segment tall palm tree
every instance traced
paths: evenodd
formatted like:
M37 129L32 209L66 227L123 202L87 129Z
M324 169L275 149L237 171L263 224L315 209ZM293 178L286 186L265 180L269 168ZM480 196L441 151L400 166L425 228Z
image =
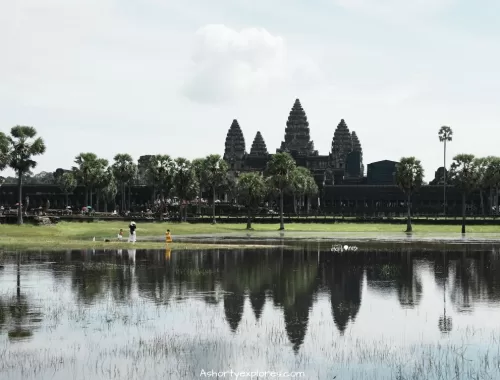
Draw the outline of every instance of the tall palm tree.
M209 185L212 191L212 209L213 219L212 223L215 224L216 223L215 214L216 189L224 183L227 177L228 167L227 163L223 160L221 156L217 154L207 156L204 161L204 169L206 180L207 185Z
M113 202L113 208L116 206L115 201L117 193L118 192L116 180L113 175L112 171L108 173L108 180L106 185L102 190L102 192L104 200L104 212L108 212L108 207L107 207L110 202Z
M313 176L311 174L307 179L306 184L306 188L307 204L307 214L309 214L310 210L311 201L311 197L316 196L318 195L319 191L318 185L317 184Z
M487 169L490 165L490 160L491 162L492 157L482 157L475 159L475 165L477 169L478 180L477 187L479 189L480 195L481 211L483 218L485 215L484 199L483 195L484 191L488 186L488 183L486 175Z
M286 153L276 153L267 164L267 175L270 177L268 182L272 188L279 192L280 198L280 230L284 230L283 209L283 201L285 189L292 185L294 171L296 167L296 163L290 154Z
M295 167L293 174L293 178L291 186L291 191L293 195L294 213L297 214L297 199L298 197L299 213L302 204L302 200L305 195L306 191L307 184L307 180L310 175L310 171L304 167Z
M174 160L176 166L174 184L175 182L175 190L180 202L179 208L179 212L181 221L186 220L187 216L186 214L187 209L183 206L184 201L189 200L195 197L198 191L198 182L197 184L195 173L190 161L181 157Z
M412 232L411 215L411 195L421 187L424 175L424 170L421 164L421 162L414 157L403 157L397 165L396 176L396 181L398 185L407 197L407 228L406 232Z
M206 175L204 168L205 159L201 158L197 158L199 159L194 159L192 162L192 166L194 171L195 177L199 185L198 187L198 191L197 214L201 214L201 203L200 203L202 198L203 184L205 183Z
M130 182L134 177L136 173L136 166L130 154L124 153L122 154L116 154L114 158L114 162L112 166L115 179L120 183L121 193L121 209L123 213L126 208L125 196L126 192L126 184Z
M439 131L438 135L440 142L443 142L444 146L444 157L443 178L444 182L443 186L444 186L443 192L444 196L444 215L446 215L446 143L452 141L453 132L450 126L442 126Z
M451 166L450 173L450 178L452 182L462 193L462 234L466 233L465 227L466 219L466 196L477 188L479 176L478 173L477 163L473 154L458 154L453 159L454 161Z
M489 187L490 191L490 211L494 206L495 213L498 213L498 190L500 187L500 157L489 157L488 166L484 174L484 180L485 184ZM495 194L495 196L492 195Z
M44 154L46 150L46 146L43 139L41 137L37 137L37 132L35 128L30 126L21 126L19 125L12 128L8 140L10 145L9 166L15 171L18 178L18 197L19 201L18 214L18 225L23 224L22 207L22 195L23 175L24 175L37 166L37 162L32 159L36 156Z
M75 159L75 163L79 166L73 167L73 172L78 180L86 187L85 201L86 201L85 207L88 205L93 206L93 191L100 178L108 166L109 163L107 159L98 158L96 154L92 153L80 153Z
M267 187L263 177L260 173L254 172L242 173L238 178L238 185L237 183L239 199L242 199L247 209L247 229L251 229L252 215L255 211L262 203L267 193Z
M160 204L159 208L160 220L162 220L163 213L165 212L166 202L166 198L169 196L174 185L175 171L175 163L169 155L159 155L159 154L151 157L148 163L146 174L148 185L153 188L153 197L156 198L156 192L158 191L160 196L159 200Z

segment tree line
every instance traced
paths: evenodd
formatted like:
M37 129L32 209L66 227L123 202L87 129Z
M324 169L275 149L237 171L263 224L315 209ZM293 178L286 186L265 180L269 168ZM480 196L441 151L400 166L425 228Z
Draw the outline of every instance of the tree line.
M303 205L307 195L307 208L311 207L309 197L318 194L318 188L310 171L303 167L297 167L294 159L287 153L275 154L269 162L264 172L246 172L236 177L229 172L227 164L220 155L214 154L191 161L182 157L174 158L165 154L141 156L137 164L128 153L116 154L112 163L90 152L84 152L76 156L71 170L57 169L52 175L54 181L66 196L66 205L68 205L68 197L79 184L85 188L85 205L95 205L98 210L101 204L106 208L108 202L115 202L119 189L121 196L121 211L127 210L126 189L129 195L128 207L130 210L130 187L137 179L152 189L152 203L160 217L166 211L167 199L175 196L179 198L181 220L185 220L188 214L184 202L202 198L202 191L211 191L213 223L215 223L215 204L217 191L222 190L231 194L238 202L246 207L248 214L247 228L251 228L251 220L268 196L278 196L280 200L280 228L284 230L283 213L283 198L287 193L294 197L294 206ZM16 174L19 204L18 211L18 224L23 224L22 187L27 177L37 165L36 157L45 153L46 147L43 138L38 136L35 128L28 126L16 126L11 129L10 136L0 132L0 170L10 167Z

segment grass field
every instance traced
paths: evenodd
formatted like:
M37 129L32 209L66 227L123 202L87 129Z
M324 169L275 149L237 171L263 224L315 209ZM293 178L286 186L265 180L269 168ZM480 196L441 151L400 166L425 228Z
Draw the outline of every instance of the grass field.
M91 241L94 236L98 242L107 238L115 241L121 227L124 232L124 237L128 237L128 222L120 221L104 221L100 222L81 223L73 222L62 222L54 226L12 225L0 225L0 243L6 239L19 239L65 241ZM246 231L246 224L197 224L164 222L144 223L138 222L137 228L138 241L143 237L160 237L165 235L166 230L170 229L173 236L184 235L223 233L241 233ZM285 225L285 231L309 232L405 232L406 224L337 223L333 224L290 223ZM414 233L460 233L461 229L459 225L417 225L413 225ZM467 232L474 233L500 233L500 226L467 226ZM277 231L280 224L253 224L254 231Z

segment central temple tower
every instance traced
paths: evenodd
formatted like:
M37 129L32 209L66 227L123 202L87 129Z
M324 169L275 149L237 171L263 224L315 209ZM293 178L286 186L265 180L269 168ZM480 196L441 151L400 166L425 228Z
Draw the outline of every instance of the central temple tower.
M282 141L280 149L277 149L277 153L283 152L287 152L295 156L317 156L318 152L314 148L314 144L310 137L309 123L307 117L299 99L296 99L294 104L290 112L286 125L284 141Z

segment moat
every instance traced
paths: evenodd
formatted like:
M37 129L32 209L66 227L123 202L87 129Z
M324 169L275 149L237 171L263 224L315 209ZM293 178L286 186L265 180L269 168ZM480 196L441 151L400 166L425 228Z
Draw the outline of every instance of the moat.
M271 371L295 373L295 378L316 379L479 379L500 377L500 246L492 242L480 244L445 244L424 247L413 243L376 249L362 243L357 251L344 253L332 252L326 245L304 244L293 249L271 248L254 250L210 251L129 250L0 253L0 378L15 379L203 379L202 371Z

